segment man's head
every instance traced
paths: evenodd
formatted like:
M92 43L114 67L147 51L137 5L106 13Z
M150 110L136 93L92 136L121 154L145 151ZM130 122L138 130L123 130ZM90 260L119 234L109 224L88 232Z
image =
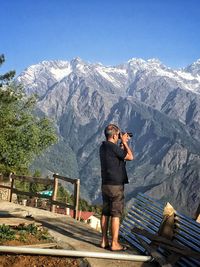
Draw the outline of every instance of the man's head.
M117 142L119 138L119 136L120 130L118 126L114 124L110 124L105 128L104 133L107 140L113 142L113 143L117 143Z

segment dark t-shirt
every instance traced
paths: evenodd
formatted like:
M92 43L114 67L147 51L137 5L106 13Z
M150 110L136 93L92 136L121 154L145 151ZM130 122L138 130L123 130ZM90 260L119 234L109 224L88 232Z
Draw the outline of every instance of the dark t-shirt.
M127 152L122 149L117 145L109 141L104 141L101 145L99 150L100 156L101 168L102 184L117 185L122 185L129 182L128 181L127 173L126 171L124 158L126 157L127 153Z

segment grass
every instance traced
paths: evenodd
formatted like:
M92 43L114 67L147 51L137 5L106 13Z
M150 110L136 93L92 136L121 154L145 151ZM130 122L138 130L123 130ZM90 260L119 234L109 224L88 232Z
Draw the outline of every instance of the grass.
M8 226L4 224L0 226L0 240L4 241L5 240L14 240L15 238L15 231L10 228L10 226Z
M11 228L11 227L4 224L2 225L0 225L0 243L10 240L17 240L25 243L26 242L32 237L40 241L42 240L49 241L53 241L53 239L48 232L48 230L40 226L36 226L35 224L30 224L26 226L24 225L20 225L14 229Z

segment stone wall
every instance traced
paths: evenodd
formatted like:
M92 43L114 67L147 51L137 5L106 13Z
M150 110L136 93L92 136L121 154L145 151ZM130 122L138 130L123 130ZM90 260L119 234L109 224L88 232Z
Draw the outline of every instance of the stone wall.
M9 189L1 188L0 189L0 200L9 201L10 192L9 192L10 190ZM9 187L11 186L11 182L7 181L6 182L4 181L0 181L0 185L8 186ZM17 202L17 196L16 194L12 194L12 202L18 203Z
M0 189L0 200L3 200L8 201L9 199L9 192L10 190L9 189L1 188ZM9 186L10 186L10 182L0 182L0 185Z

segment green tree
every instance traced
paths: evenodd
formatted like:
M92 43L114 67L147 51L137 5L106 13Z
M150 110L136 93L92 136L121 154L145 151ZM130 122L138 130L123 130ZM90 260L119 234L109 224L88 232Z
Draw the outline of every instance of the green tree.
M14 78L15 74L15 71L11 70L13 71L10 71L2 75L0 75L0 87L2 87L4 85L8 85L10 81ZM3 54L1 55L0 56L0 66L5 62L5 58Z
M32 182L29 184L29 192L32 192L33 193L41 191L46 190L46 186L43 184ZM39 170L35 170L35 171L32 176L35 177L41 177L41 172Z
M36 156L41 154L43 150L56 142L57 138L53 124L50 120L44 117L42 118L37 117L34 113L36 101L36 96L27 96L24 91L21 85L17 84L13 79L15 72L12 71L0 76L0 172L6 173L10 172L14 172L22 174L26 172L30 164ZM5 61L4 56L0 54L0 65Z
M67 191L60 183L58 187L57 200L65 203L66 203L66 199L67 201L67 202L71 204L69 200L70 200L70 196L68 191Z

